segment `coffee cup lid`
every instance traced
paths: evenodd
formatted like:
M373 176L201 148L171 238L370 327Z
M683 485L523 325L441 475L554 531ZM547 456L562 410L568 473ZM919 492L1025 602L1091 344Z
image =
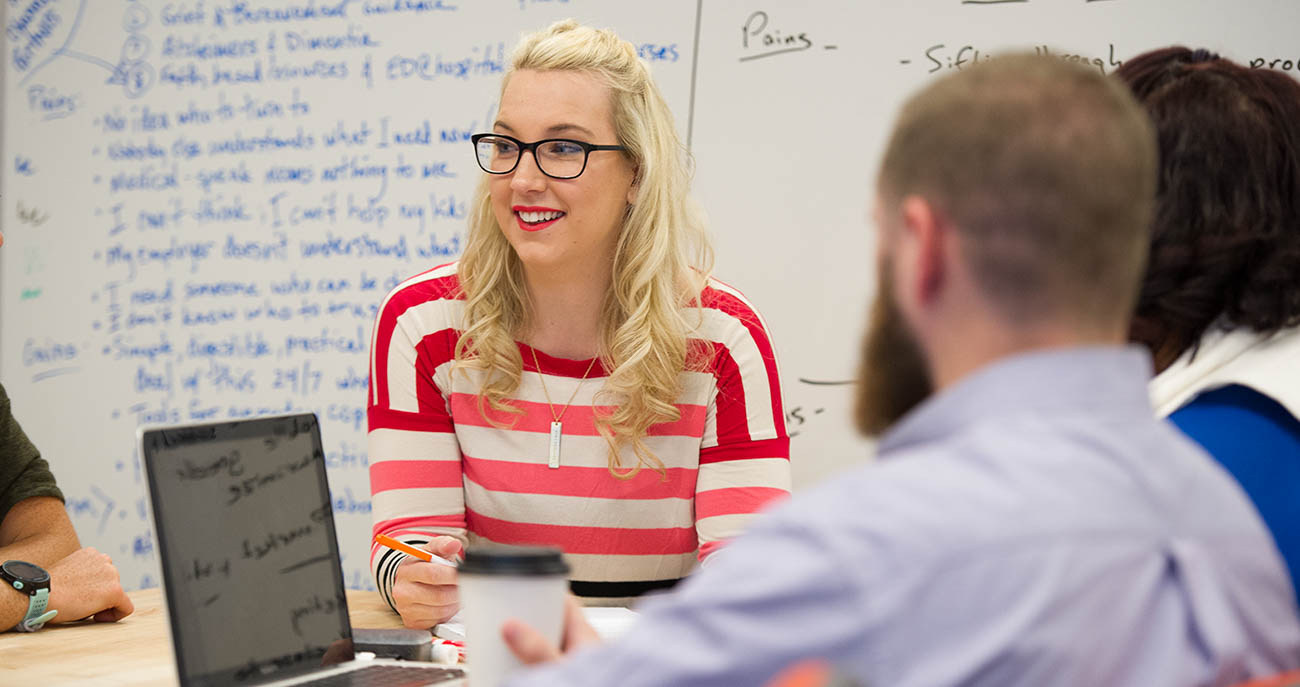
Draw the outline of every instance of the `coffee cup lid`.
M466 551L463 562L458 566L458 574L517 575L531 576L554 575L567 575L570 570L558 548L530 547L496 544L471 545Z

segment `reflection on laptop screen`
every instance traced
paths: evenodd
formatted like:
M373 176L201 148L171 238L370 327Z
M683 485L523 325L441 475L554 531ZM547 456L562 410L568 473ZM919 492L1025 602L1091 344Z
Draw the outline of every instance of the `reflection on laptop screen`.
M181 680L185 685L255 683L273 673L281 677L316 668L330 643L351 636L318 425L312 414L143 432L142 438Z

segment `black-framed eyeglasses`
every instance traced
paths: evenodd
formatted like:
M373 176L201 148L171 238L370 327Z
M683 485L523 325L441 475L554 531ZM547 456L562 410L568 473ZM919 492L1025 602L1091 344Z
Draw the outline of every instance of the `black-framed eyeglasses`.
M503 134L480 133L471 136L479 166L487 173L500 175L513 172L518 165L524 151L532 151L538 168L547 176L557 179L572 179L581 175L585 169L589 154L594 151L625 151L626 147L619 145L596 145L577 140L556 138L527 143Z

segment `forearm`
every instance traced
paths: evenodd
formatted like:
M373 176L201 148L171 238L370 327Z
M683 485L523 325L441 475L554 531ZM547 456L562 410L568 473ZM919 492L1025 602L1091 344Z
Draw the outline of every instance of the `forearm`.
M393 412L380 413L371 408L371 428L368 438L372 511L375 535L381 533L411 544L422 545L439 536L452 536L467 545L464 496L460 450L448 418L439 418L440 429L421 431L384 426L382 422L394 420ZM373 543L371 549L371 572L384 599L392 604L391 590L396 567L404 556Z
M0 562L8 560L23 560L48 569L52 565L80 548L78 537L68 517L63 503L58 499L50 497L37 497L22 501L11 510L0 525Z
M70 527L64 532L52 532L34 535L4 547L0 547L0 562L10 560L23 560L46 568L80 548L75 532Z

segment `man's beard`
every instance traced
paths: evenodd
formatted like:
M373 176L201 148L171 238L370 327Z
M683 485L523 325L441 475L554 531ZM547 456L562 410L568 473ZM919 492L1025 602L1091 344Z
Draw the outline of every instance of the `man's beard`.
M876 296L872 308L870 327L863 341L854 415L857 429L866 436L877 437L932 394L933 387L924 355L895 302L892 291L892 260L881 260Z

